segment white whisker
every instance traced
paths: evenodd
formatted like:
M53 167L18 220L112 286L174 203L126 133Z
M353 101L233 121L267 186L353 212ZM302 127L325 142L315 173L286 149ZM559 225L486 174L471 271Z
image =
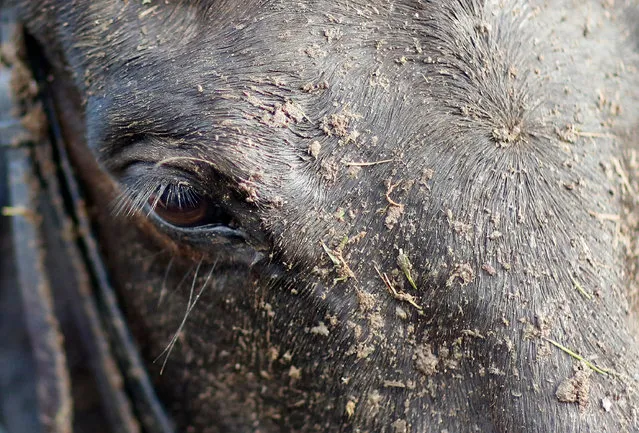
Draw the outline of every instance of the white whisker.
M160 373L162 375L171 353L183 329L190 314L200 298L209 282L216 265L216 262L212 265L204 283L194 298L195 289L195 285L202 262L201 259L196 268L187 303L187 308L181 323L167 346L164 350L154 361L155 362L166 354Z
M160 307L165 296L167 292L166 281L167 283L168 276L170 271L175 257L173 256L170 260L167 266L163 280L160 295L158 300L157 307L158 308Z

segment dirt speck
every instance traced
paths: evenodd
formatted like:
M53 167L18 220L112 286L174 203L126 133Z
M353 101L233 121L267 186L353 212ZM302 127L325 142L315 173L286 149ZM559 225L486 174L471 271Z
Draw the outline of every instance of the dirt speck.
M306 55L310 58L315 59L320 59L326 57L328 54L328 52L320 47L318 44L313 44L305 49L304 51Z
M360 166L349 166L346 172L348 177L351 179L358 179L362 169Z
M431 168L428 168L424 169L420 178L419 183L421 185L426 186L428 183L433 177L435 173L434 170L430 169Z
M371 353L372 354L375 350L375 346L374 346L370 344L359 344L356 349L356 353L357 359L367 359Z
M492 137L498 147L505 148L520 140L521 136L521 130L520 126L516 125L515 126L509 127L503 126L499 128L494 128L492 132Z
M364 291L358 290L357 293L357 297L359 305L359 310L363 313L371 310L375 307L376 303L375 296L369 293Z
M282 105L280 106L276 104L276 110L280 110L290 119L295 123L299 123L303 121L306 117L306 116L301 107L296 103L292 101L287 101Z
M399 306L396 306L396 308L395 313L397 317L403 320L405 320L408 318L408 314L407 313L404 309Z
M373 332L379 331L379 330L383 328L385 323L384 316L382 316L379 312L375 312L370 314L368 318L369 324L369 326Z
M475 30L478 34L483 35L487 35L491 33L492 29L492 28L491 24L485 21L481 21L477 23L476 23L474 27Z
M318 325L310 329L310 333L315 334L327 337L330 333L329 329L328 329L324 323L324 322L320 321Z
M348 137L348 129L350 122L349 116L342 114L332 114L326 117L322 121L322 131L329 136Z
M259 198L258 195L258 191L256 186L254 182L247 180L248 181L243 181L239 183L238 187L241 192L244 193L246 202L253 203L257 202Z
M454 271L450 275L446 283L446 287L451 287L456 283L463 287L467 285L474 280L474 272L471 266L466 263L456 265Z
M404 212L404 205L390 205L386 212L385 225L388 230L392 230L401 218Z
M355 411L356 405L356 401L352 400L349 400L346 405L345 410L346 413L349 418L352 417Z
M310 82L305 84L302 88L303 91L309 93L316 93L320 92L329 88L329 85L327 81L321 81L323 82L316 83Z
M408 433L408 426L406 422L406 421L398 419L399 420L397 420L391 424L392 430L393 428L393 433Z
M577 133L574 125L570 124L562 128L556 128L555 132L559 139L567 143L572 143L576 142L577 138Z
M446 212L447 221L450 228L454 230L458 234L462 235L469 239L469 236L472 231L472 226L461 221L455 219L451 209L447 209Z
M496 275L497 271L496 270L491 264L487 263L486 263L482 265L482 270L484 270L488 275L492 276Z
M338 28L329 28L324 30L324 35L328 43L332 43L335 40L340 40L342 37L342 31Z
M292 365L289 370L289 377L293 380L299 380L301 377L301 369L298 368Z
M324 160L320 163L321 169L321 174L323 178L327 181L332 183L336 181L339 171L339 166L337 162L333 159L328 158L330 159Z
M321 145L318 141L314 141L309 145L308 152L313 158L317 158L318 157L321 150Z
M421 346L416 349L413 357L415 362L415 366L418 371L422 373L426 376L431 376L437 372L437 365L439 361L437 357L433 353L430 345L426 344L426 345Z
M590 388L590 377L593 371L585 365L581 365L576 371L573 377L565 379L564 381L560 383L557 389L556 394L557 399L561 402L572 403L577 403L582 408L587 407Z

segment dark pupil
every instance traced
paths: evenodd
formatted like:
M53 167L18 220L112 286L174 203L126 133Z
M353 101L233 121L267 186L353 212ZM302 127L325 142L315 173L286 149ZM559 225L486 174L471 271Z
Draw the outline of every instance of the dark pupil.
M206 220L209 213L209 202L188 186L178 185L176 186L168 186L159 188L158 192L149 198L149 204L153 207L156 214L170 224L181 227L191 227L206 224Z

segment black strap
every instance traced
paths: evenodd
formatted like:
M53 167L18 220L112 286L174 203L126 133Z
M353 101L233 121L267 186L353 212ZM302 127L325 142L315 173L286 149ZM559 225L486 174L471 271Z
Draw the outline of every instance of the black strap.
M69 407L69 387L66 377L71 374L63 354L71 349L61 346L56 336L59 331L77 334L87 356L104 411L104 415L114 433L174 433L173 426L157 397L111 286L84 204L82 193L67 154L55 107L55 103L47 81L48 67L35 41L26 36L27 59L39 87L39 98L48 119L49 139L34 144L30 150L12 151L12 157L21 162L11 168L15 181L10 183L11 208L22 210L14 215L15 225L13 240L17 251L26 250L31 256L20 255L20 284L27 302L27 316L33 316L30 332L36 354L46 349L39 371L39 389L50 389L50 395L40 398L40 411L55 422L46 430L57 433L70 433L72 427L63 420ZM74 330L59 325L55 319L55 302L38 291L46 290L50 284L54 298L74 299L69 302ZM60 275L61 269L70 270L70 275ZM43 219L37 225L29 219Z

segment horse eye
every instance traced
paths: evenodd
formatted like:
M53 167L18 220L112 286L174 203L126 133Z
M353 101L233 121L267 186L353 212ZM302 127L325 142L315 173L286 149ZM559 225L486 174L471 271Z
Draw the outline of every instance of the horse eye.
M166 222L174 226L185 228L201 226L217 222L212 214L212 205L209 199L194 191L190 186L182 184L168 185L159 187L156 192L149 197L148 203L156 215Z

